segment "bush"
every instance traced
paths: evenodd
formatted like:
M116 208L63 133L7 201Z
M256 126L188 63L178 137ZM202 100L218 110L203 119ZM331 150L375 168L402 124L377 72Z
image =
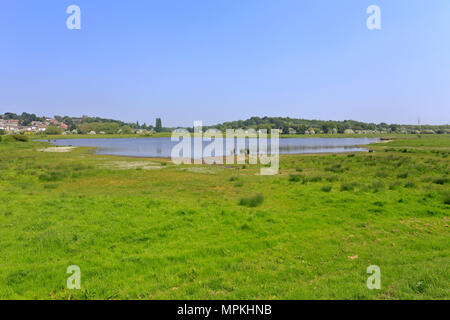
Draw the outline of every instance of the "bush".
M320 189L324 192L330 192L332 190L332 186L324 186Z
M304 170L302 168L297 166L296 169L297 172L301 172Z
M261 194L260 193L253 195L253 196L241 198L239 202L239 205L243 206L252 207L256 207L262 204L264 200L264 196Z

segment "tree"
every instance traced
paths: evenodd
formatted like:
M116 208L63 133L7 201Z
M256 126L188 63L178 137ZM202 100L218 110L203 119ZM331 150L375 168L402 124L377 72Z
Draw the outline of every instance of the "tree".
M45 134L52 135L58 135L62 133L61 129L58 127L53 125L49 125L51 126L48 126L45 132L47 133Z
M302 124L298 126L297 129L297 133L301 134L305 134L305 133L307 129L308 128L304 125Z
M162 130L162 123L161 118L157 118L156 120L155 129L156 132L161 132Z
M132 132L131 127L127 125L123 126L120 129L122 130L122 134L131 134Z
M398 131L399 130L399 126L395 124L391 124L390 127L391 131L394 132Z

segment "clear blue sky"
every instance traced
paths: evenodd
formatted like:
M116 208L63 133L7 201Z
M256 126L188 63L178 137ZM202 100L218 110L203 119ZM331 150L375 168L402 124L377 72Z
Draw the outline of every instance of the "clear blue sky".
M450 0L226 0L70 0L2 0L0 4L0 112L28 112L43 115L93 115L130 121L153 123L156 117L161 117L165 126L191 126L194 120L202 120L207 124L258 116L286 116L311 119L336 120L352 119L369 122L416 123L419 115L425 124L450 124ZM366 27L366 8L373 3L381 7L382 31L369 31ZM82 30L66 29L66 8L72 4L80 5Z

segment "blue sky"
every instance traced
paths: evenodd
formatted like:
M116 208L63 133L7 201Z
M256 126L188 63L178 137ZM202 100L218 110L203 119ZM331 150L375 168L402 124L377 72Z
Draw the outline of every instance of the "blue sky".
M160 116L165 126L191 126L196 119L208 124L257 116L288 116L298 118L333 120L351 119L369 122L416 123L419 115L424 124L450 124L450 0L307 0L135 0L131 1L71 0L2 0L0 4L0 112L29 112L41 115L87 115L150 123ZM366 8L373 3L381 8L382 30L371 31L366 28ZM81 7L81 30L67 30L66 25L66 9L71 3Z

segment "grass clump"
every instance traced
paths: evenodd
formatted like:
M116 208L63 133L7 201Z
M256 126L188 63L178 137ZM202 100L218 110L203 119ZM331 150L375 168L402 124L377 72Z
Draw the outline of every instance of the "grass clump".
M388 177L388 172L383 170L379 170L381 171L377 171L375 175L376 177L380 178L384 178Z
M376 181L372 183L371 188L375 193L380 191L384 189L385 188L384 184L380 181Z
M408 177L409 173L408 172L404 172L402 173L401 173L397 175L397 178L402 179L406 179Z
M258 193L252 196L240 198L239 205L243 206L252 207L256 207L262 204L264 200L264 196L260 193Z
M326 186L323 186L321 189L321 191L326 192L330 192L332 190L332 186L328 186L330 185Z
M450 192L448 192L448 193L444 195L443 199L443 203L447 205L450 205Z
M290 182L297 182L301 181L303 177L300 175L294 174L290 174L289 179Z
M356 182L352 182L350 183L345 183L341 184L340 191L354 191L355 188L359 186L360 185Z
M405 183L404 187L407 188L414 188L416 187L416 183L412 181L409 181Z
M49 172L42 174L39 176L39 180L45 182L49 182L60 181L67 177L67 173L63 171L49 171Z
M50 189L48 190L57 189L58 185L59 184L46 184L42 186L45 188L43 189Z
M445 177L440 177L442 178L437 178L433 179L432 183L433 182L435 184L443 185L449 182L450 179Z
M307 179L308 182L318 182L322 181L322 177L320 176L310 176L312 177L308 177L306 178L305 176L305 180Z
M340 164L335 164L333 165L325 168L325 171L336 173L341 173L345 171L345 169L341 167L343 166Z
M245 184L241 181L238 181L233 185L236 187L241 187Z

